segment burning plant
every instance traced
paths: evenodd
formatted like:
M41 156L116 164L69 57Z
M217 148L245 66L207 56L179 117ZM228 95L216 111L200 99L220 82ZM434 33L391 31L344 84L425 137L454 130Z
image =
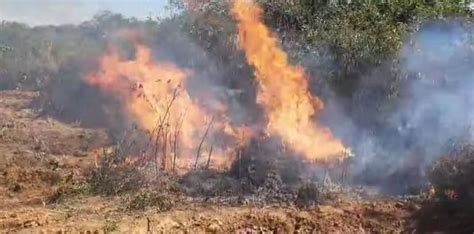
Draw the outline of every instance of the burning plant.
M115 48L101 58L99 70L85 77L86 83L99 87L103 94L113 96L122 102L123 111L130 120L134 121L147 137L147 142L140 153L145 162L153 158L157 164L164 170L195 167L205 162L209 167L211 155L214 155L212 162L216 168L225 167L228 161L225 157L231 155L228 151L232 149L223 144L224 140L236 142L239 137L237 130L231 127L225 113L225 106L215 107L212 113L204 109L197 100L191 96L186 87L191 71L184 70L171 63L153 60L151 50L145 46L137 43L136 48L135 58L130 60L123 59Z
M245 52L248 62L255 67L255 76L258 82L257 102L264 108L267 119L266 133L279 136L286 145L295 152L302 155L307 159L311 161L326 162L338 157L344 156L345 148L341 140L334 137L330 130L320 124L314 122L314 118L324 109L324 104L321 99L310 94L307 76L303 68L290 65L286 54L278 45L277 39L261 20L262 10L255 2L244 0L235 0L232 7L232 12L238 23L239 45Z
M315 163L328 163L344 159L348 151L340 139L336 138L329 129L316 122L315 118L324 108L324 104L320 98L310 94L307 74L301 67L290 65L286 53L279 47L277 39L260 19L261 10L258 5L250 1L237 0L233 2L232 13L237 21L240 48L244 50L249 64L255 66L255 76L258 84L257 103L263 108L265 119L265 127L261 129L233 126L231 118L227 114L229 106L214 99L213 95L193 94L190 88L188 80L194 72L182 68L170 62L154 61L151 49L134 38L135 56L131 59L123 59L118 50L113 48L101 58L99 70L86 76L85 81L90 85L97 86L104 95L112 96L119 100L126 117L137 124L147 140L138 154L141 162L148 162L152 160L164 170L170 170L196 168L200 165L212 166L216 168L227 168L236 154L235 149L241 148L251 137L255 138L277 137L283 144L283 150L290 155L301 155L305 160ZM254 132L265 132L263 136Z

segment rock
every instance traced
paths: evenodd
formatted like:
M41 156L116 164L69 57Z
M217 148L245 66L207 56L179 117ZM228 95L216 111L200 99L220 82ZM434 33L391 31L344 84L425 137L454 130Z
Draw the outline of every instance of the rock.
M38 221L34 220L29 220L23 223L23 227L28 228L36 227L40 226L40 223Z
M88 153L87 152L79 151L75 151L73 154L73 156L78 157L87 157L88 155Z
M159 223L154 227L160 230L166 230L175 229L180 227L180 224L174 220L170 218L166 218L159 220Z
M213 221L208 225L207 230L207 231L212 232L219 232L217 231L221 230L222 224L219 220L215 220Z
M318 208L318 212L324 215L333 214L344 214L344 211L340 209L332 207L333 206L324 205L320 205L316 208Z
M400 202L397 202L395 205L396 208L403 208L404 206L404 204Z

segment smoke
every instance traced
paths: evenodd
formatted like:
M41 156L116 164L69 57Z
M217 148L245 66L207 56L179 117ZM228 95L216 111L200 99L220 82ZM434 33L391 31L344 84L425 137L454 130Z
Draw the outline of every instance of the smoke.
M248 115L247 110L238 100L242 90L232 89L226 81L230 79L229 75L227 72L229 64L218 61L211 57L207 51L190 38L187 34L180 31L178 25L171 24L166 30L158 33L152 44L156 52L156 58L160 60L171 61L181 67L191 71L189 79L187 80L188 90L191 96L210 112L216 112L221 111L224 107L231 118L230 120L236 123L240 123L244 122Z
M240 127L245 127L244 122L246 125L252 108L240 102L240 95L245 91L237 89L232 89L227 82L233 74L227 74L228 64L216 60L205 50L188 36L184 33L175 29L178 27L173 27L169 32L160 32L155 43L152 43L156 45L157 57L175 63L179 66L190 70L191 72L187 81L187 89L193 99L204 109L206 113L215 114L221 113L226 117L229 124L236 132L230 134L239 139L233 141L221 134L216 134L209 136L209 142L213 142L216 147L229 148L235 147L247 140L249 132L239 136ZM235 155L227 155L232 157Z
M449 147L455 142L474 140L473 136L474 116L474 69L472 65L474 61L473 26L460 20L447 22L431 22L423 25L418 32L414 33L399 52L399 65L400 73L405 75L405 79L400 80L399 96L393 109L388 116L378 116L385 118L383 126L368 130L360 126L356 126L350 122L345 124L344 129L336 127L336 132L340 132L347 139L351 142L359 158L353 169L354 180L359 182L380 184L390 192L409 192L412 186L417 186L425 182L425 171L435 160L449 152ZM369 119L373 118L367 115L374 112L368 111L365 116ZM339 121L348 121L343 117L339 117ZM372 75L381 74L376 71ZM340 115L342 111L334 111ZM375 79L385 79L382 76Z

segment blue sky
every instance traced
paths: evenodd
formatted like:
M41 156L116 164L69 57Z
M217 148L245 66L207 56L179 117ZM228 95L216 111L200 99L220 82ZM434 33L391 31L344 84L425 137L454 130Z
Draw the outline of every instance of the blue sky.
M150 16L153 17L160 15L167 14L164 8L167 4L169 0L0 0L0 21L4 20L9 21L15 21L29 24L30 25L47 25L70 24L68 23L76 24L89 19L97 12L107 10L125 15L129 17L135 17L140 19L144 19Z

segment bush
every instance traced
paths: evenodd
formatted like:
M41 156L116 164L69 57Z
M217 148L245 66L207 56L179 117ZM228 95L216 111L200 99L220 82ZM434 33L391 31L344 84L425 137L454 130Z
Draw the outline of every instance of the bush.
M236 178L248 180L253 186L260 187L264 185L268 179L272 180L276 174L284 184L294 184L300 182L302 174L305 172L307 166L301 159L294 157L288 157L293 154L293 153L285 149L282 145L280 140L275 138L266 138L262 139L254 139L240 151L240 157L236 157L232 164L229 171L230 175Z
M20 185L16 180L10 179L8 180L7 181L7 187L9 191L14 192L20 192L22 189L21 183Z
M105 233L109 233L112 232L117 231L119 227L118 228L118 223L115 221L110 220L106 220L106 222L104 228Z
M128 210L143 210L147 208L148 207L155 207L161 212L167 211L171 209L173 207L174 203L173 199L169 196L164 194L159 194L151 190L147 189L146 189L144 190L143 190L132 198L129 203L127 207Z
M86 194L90 192L90 188L88 183L82 182L71 182L69 183L63 183L59 185L52 194L48 196L46 200L48 204L55 203L60 203L64 199L68 197L72 197L77 196L82 194Z
M88 182L91 188L91 191L96 194L100 194L109 196L113 195L117 195L126 192L137 190L142 187L145 178L137 169L129 166L120 166L114 167L102 166L92 171L90 177L88 178Z
M192 196L206 196L210 197L232 193L238 190L238 182L234 179L230 177L223 173L215 171L202 169L204 170L191 171L181 177L179 181L179 184L186 194Z
M435 190L435 197L444 205L446 205L450 208L457 210L462 210L466 211L474 209L474 145L469 144L457 147L455 151L450 156L444 157L435 163L428 174L429 179Z
M318 187L315 183L309 182L310 183L305 183L298 189L297 196L295 203L298 207L309 207L319 203L320 199L320 195L321 193Z
M135 167L123 162L123 160L118 157L119 153L119 149L116 149L110 154L105 153L101 156L101 160L99 166L90 171L87 181L90 187L92 193L106 195L106 196L117 195L126 192L133 191L137 191L142 188L146 180L145 176Z

